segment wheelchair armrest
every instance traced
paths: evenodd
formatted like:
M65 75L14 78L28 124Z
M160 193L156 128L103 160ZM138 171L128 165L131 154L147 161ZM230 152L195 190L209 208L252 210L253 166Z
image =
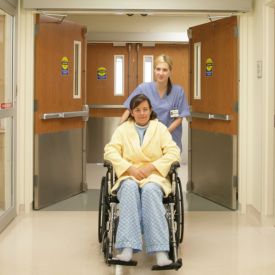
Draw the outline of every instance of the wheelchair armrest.
M170 175L176 172L177 168L181 167L180 166L180 164L177 160L176 162L173 162L170 167L169 173L168 174Z
M111 162L107 160L104 160L104 162L103 166L105 167L110 171L112 171L113 167Z

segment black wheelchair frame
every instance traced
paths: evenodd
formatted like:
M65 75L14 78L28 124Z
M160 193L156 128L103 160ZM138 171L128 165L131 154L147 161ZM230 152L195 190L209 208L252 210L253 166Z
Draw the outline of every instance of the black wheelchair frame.
M108 161L104 161L104 165L107 169L106 175L102 178L100 192L98 218L98 240L101 244L101 248L104 255L105 262L109 265L127 265L133 266L137 265L137 262L132 260L128 262L117 260L119 259L114 258L114 246L119 218L118 207L119 201L115 195L111 194L111 190L117 178L114 172L112 164ZM169 228L170 242L170 247L169 256L172 261L172 264L165 266L154 265L151 270L168 270L172 269L177 270L182 267L182 259L178 258L178 245L183 242L184 228L184 209L183 194L180 179L177 174L177 170L180 166L179 162L174 162L171 166L168 174L172 187L172 191L167 197L163 198L163 202L166 209L166 216Z

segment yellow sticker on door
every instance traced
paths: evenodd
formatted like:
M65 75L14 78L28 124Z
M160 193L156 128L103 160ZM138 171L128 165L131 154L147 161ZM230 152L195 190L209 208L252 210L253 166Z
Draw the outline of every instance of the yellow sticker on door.
M207 58L206 63L206 68L205 75L208 76L212 76L213 74L213 60L211 58Z
M107 78L107 69L104 67L99 67L97 70L97 79L100 80L106 80Z
M62 56L61 63L61 74L64 75L68 75L69 63L69 61L67 57L65 55L63 58Z

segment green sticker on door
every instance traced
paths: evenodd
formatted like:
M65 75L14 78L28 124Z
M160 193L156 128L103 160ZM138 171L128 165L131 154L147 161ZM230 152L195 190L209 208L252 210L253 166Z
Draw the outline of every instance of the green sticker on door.
M206 66L205 75L208 76L212 76L213 74L213 60L211 58L207 58L206 62Z

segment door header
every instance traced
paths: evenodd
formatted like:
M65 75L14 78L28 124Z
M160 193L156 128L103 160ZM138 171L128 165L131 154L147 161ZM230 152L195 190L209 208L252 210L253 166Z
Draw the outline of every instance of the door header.
M252 10L252 0L230 0L232 1L224 0L195 0L191 1L187 0L176 0L172 1L162 0L135 0L129 1L119 0L115 1L109 0L100 0L102 1L94 0L81 0L77 1L73 0L47 0L49 1L41 0L23 0L23 8L28 9L56 10L77 11L81 11L112 12L162 12L169 13L178 12L176 13L185 12L219 12L223 11L230 12L247 12Z

